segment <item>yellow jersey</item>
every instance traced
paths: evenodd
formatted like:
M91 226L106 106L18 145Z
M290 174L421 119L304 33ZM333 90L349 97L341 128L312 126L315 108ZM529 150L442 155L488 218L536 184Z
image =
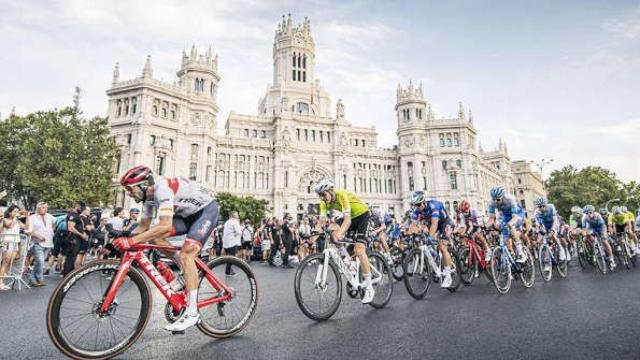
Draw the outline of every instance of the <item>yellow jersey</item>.
M334 210L341 211L344 216L350 216L351 218L355 218L363 214L369 210L367 205L354 193L345 189L335 189L335 197L333 202L328 204L323 201L320 202L320 216L326 216L329 210Z
M609 219L608 220L609 224L614 224L619 226L624 225L629 221L628 217L628 213L622 213L618 215L613 214L609 215Z

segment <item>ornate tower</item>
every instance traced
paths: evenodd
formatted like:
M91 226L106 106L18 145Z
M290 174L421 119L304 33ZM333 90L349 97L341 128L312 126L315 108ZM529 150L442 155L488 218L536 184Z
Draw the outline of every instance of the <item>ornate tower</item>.
M430 112L429 106L424 97L423 86L421 82L416 89L410 80L408 87L404 88L398 83L397 94L397 99L395 109L397 113L398 129L399 131L404 128L411 127L428 120Z
M314 81L315 53L315 44L311 35L310 21L305 17L303 23L296 26L292 25L291 15L289 14L286 19L284 16L275 33L273 48L273 83L276 87L280 85L309 88Z
M210 46L204 54L199 54L194 44L189 55L183 50L182 57L181 67L177 74L181 86L187 93L196 97L215 104L217 96L218 86L220 79L218 72L218 56L213 54Z

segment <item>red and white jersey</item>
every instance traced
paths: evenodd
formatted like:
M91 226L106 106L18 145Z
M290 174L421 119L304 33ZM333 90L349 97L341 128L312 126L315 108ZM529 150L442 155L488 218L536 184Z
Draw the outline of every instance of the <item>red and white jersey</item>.
M154 186L154 199L144 202L144 213L141 218L150 218L154 217L154 210L156 210L156 216L172 216L187 217L198 212L214 200L214 195L202 187L199 183L180 177L170 179L166 178L162 178L157 181Z

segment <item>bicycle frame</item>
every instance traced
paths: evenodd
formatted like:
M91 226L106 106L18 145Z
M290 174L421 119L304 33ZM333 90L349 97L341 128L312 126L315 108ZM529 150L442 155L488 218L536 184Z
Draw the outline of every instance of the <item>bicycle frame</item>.
M355 289L356 288L360 287L361 283L359 279L360 269L360 262L357 256L355 258L356 267L355 272L352 272L348 265L344 262L335 246L329 246L323 251L324 257L323 264L320 266L316 275L315 285L323 287L326 285L328 268L329 268L329 261L333 260L338 267L339 271ZM377 283L382 280L382 275L374 266L370 266L372 277L371 281L372 285Z
M542 240L542 246L546 246L550 249L549 253L552 265L557 265L557 262L555 258L554 250L554 246L558 246L554 243L556 242L551 243L548 241L548 237L547 235L542 233L538 233L538 237L543 239Z
M125 252L123 256L118 270L105 294L103 302L99 310L100 313L106 313L114 300L131 266L135 263L139 264L141 269L158 289L171 305L176 312L181 311L187 304L187 298L186 291L175 291L146 256L143 251L147 249L168 250L177 250L181 248L177 247L161 245L145 244L136 244L131 247L130 251ZM227 301L235 295L233 290L225 285L208 267L200 258L196 257L196 268L203 271L205 277L216 291L220 294L221 292L225 295L211 297L198 302L197 307L200 308L213 304Z
M481 270L487 269L490 265L485 262L484 255L484 250L481 246L477 244L475 239L471 236L463 236L464 244L469 247L470 255L467 260L467 267L470 268L472 267L474 258L478 259L478 263Z

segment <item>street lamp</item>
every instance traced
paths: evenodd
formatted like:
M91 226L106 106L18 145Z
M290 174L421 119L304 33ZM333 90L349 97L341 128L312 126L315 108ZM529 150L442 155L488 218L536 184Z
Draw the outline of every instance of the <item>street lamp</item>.
M612 199L608 200L605 204L605 207L608 213L608 210L609 212L608 206L610 202L616 202L621 200L618 198L614 198L616 199Z
M640 201L637 197L633 196L632 196L628 198L628 200L632 200L633 198L635 205L636 203L636 215L640 215Z
M539 162L533 161L529 161L529 163L535 165L539 170L545 192L547 191L547 185L544 179L543 171L545 167L546 166L553 162L555 160L552 158L542 158Z

